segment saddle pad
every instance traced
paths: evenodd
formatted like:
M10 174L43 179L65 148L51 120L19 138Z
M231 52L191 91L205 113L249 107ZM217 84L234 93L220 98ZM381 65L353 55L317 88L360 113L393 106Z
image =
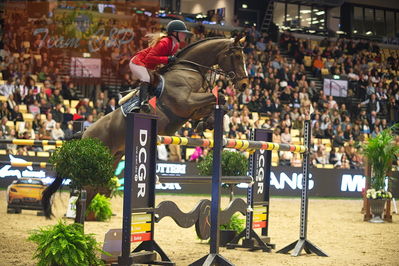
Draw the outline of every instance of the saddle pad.
M131 98L126 101L126 102L121 105L121 110L123 115L126 117L128 113L132 112L133 108L139 105L139 96L140 95L136 94Z

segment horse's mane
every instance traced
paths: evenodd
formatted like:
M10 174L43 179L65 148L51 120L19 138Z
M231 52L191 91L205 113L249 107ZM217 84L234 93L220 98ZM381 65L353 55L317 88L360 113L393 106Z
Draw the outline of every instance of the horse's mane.
M218 39L229 39L225 37L210 37L208 38L202 39L192 43L182 49L175 54L175 55L178 59L180 57L191 48L206 41Z

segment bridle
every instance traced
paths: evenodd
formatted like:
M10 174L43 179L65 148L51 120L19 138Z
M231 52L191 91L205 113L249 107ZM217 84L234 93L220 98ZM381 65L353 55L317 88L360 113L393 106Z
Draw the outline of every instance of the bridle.
M247 75L237 76L235 72L233 71L229 71L227 72L221 69L218 69L200 64L196 62L184 59L179 60L178 58L176 62L176 63L180 63L192 65L198 67L196 68L204 69L208 71L210 71L210 77L207 79L202 71L198 71L194 69L187 69L189 70L199 72L202 76L208 85L205 87L212 89L213 84L216 80L216 75L221 75L234 82L238 82L244 79L247 79L248 77ZM229 47L227 51L221 51L220 53L224 52L226 56L227 55L233 50L238 49L242 50L243 48L240 46L231 46L233 47ZM232 59L231 60L231 65L235 65ZM219 57L219 54L216 56Z

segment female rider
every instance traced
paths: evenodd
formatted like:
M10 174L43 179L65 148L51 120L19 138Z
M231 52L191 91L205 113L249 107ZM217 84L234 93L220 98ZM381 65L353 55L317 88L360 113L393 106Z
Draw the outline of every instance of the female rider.
M150 82L150 78L148 70L155 70L156 67L161 64L166 64L173 63L176 59L174 55L179 48L180 41L185 39L187 33L191 35L191 32L187 30L185 23L179 20L173 20L166 25L167 36L161 36L152 40L149 47L138 52L134 55L129 64L129 66L134 78L140 80L139 105L135 109L141 109L146 112L150 111L148 103L148 95L154 96L154 92Z

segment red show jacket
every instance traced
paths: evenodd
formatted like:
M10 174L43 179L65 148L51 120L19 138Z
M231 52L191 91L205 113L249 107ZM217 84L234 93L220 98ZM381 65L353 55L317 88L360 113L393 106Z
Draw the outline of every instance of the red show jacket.
M134 64L143 66L148 69L153 70L160 64L168 64L168 56L174 55L179 48L178 42L173 45L173 40L171 36L163 38L159 41L153 46L142 50L136 53L134 57L131 60Z

